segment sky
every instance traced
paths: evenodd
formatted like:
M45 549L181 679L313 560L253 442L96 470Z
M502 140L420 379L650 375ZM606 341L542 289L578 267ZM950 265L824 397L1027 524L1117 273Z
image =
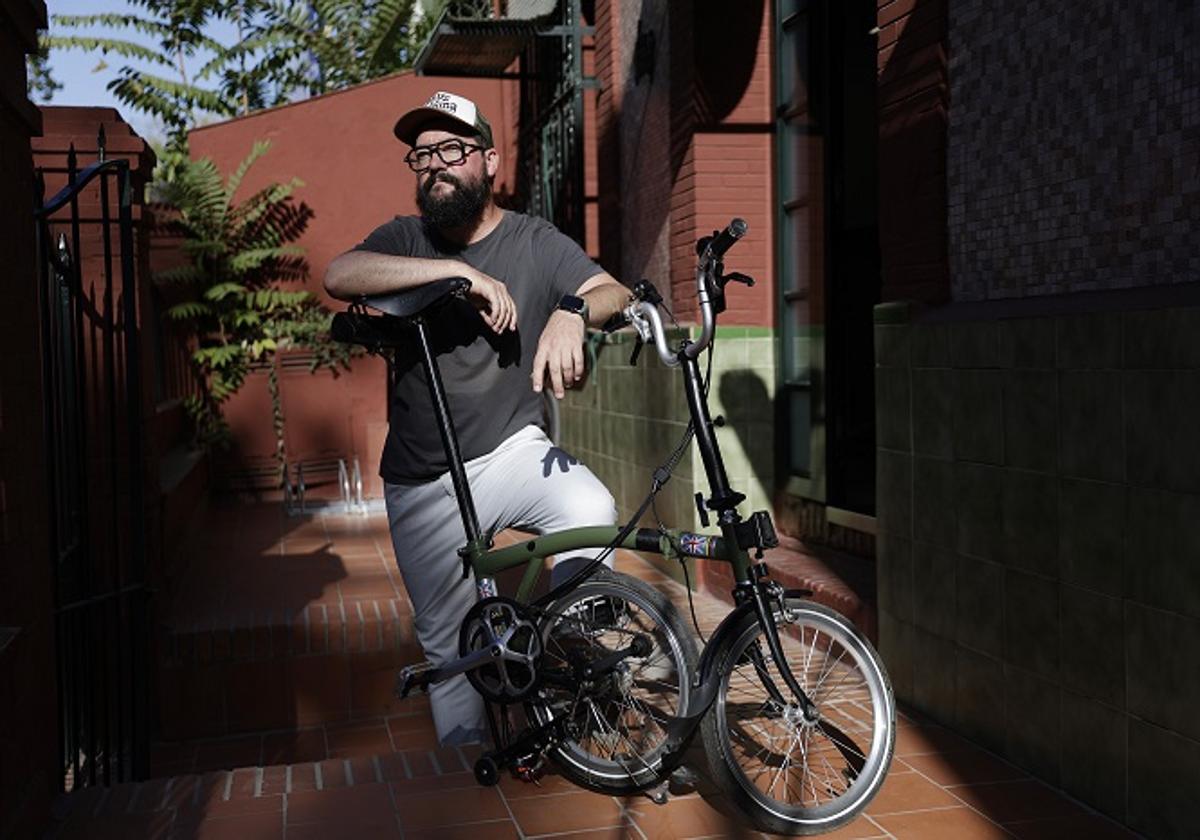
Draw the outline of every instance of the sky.
M64 86L51 99L50 104L104 106L115 107L136 132L147 139L162 139L163 131L155 119L119 103L104 86L116 76L116 71L130 60L111 54L105 58L99 53L89 53L79 50L52 50L50 57L51 74ZM125 0L47 0L48 13L52 17L58 14L93 14L131 11ZM226 33L215 27L212 35L227 43L234 41L234 32L231 25ZM102 57L110 65L105 71L93 72ZM109 31L111 36L131 37L123 33ZM51 19L50 32L56 32L56 27ZM133 36L130 40L140 40L140 36ZM153 71L161 74L161 68Z

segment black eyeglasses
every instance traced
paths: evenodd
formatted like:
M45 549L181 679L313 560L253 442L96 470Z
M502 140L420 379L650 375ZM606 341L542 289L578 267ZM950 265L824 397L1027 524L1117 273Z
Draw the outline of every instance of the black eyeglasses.
M424 172L430 167L434 153L447 167L462 163L471 152L486 149L484 146L468 144L458 140L448 140L432 146L413 147L405 157L406 162L414 172Z

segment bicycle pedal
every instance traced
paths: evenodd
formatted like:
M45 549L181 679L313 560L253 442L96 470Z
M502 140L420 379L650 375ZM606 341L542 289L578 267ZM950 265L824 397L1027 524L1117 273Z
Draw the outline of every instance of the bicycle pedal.
M437 669L433 662L427 661L403 667L397 675L395 687L395 695L400 699L404 699L415 690L427 690Z

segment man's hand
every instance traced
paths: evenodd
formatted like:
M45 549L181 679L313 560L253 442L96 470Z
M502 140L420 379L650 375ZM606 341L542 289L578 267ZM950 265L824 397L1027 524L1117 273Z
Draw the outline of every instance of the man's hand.
M552 313L540 338L533 362L532 382L534 391L540 393L543 388L545 374L548 368L551 387L556 398L561 399L565 396L565 389L582 379L584 372L584 360L582 347L585 331L585 326L581 317L576 314L559 310Z
M515 330L517 325L517 313L515 304L503 283L482 272L472 269L466 276L472 282L466 296L480 313L486 323L495 333L500 334L506 330Z

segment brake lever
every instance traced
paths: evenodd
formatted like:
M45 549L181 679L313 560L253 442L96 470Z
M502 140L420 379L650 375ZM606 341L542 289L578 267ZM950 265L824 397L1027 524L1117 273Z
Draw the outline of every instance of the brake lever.
M751 287L755 285L755 279L745 274L738 272L731 272L723 275L722 279L725 283L730 282L736 282Z
M651 327L646 318L641 314L637 304L630 304L624 311L629 323L635 328L637 335L634 348L630 358L630 365L635 367L644 345L653 341L653 335Z

